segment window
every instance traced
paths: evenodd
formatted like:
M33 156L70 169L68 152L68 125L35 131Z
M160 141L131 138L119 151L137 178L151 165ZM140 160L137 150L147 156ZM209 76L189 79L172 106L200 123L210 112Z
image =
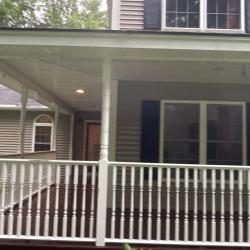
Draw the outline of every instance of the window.
M166 29L181 29L202 30L223 30L238 31L243 30L244 19L242 15L244 8L243 4L243 0L163 0L163 10L162 27Z
M218 29L240 29L240 1L238 0L208 0L207 3L207 28Z
M53 121L51 117L47 115L40 115L35 119L34 124L33 144L33 151L50 151L52 148L53 128Z
M199 164L199 116L199 105L195 104L168 103L167 103L164 106L164 155L163 162L174 163L188 163Z
M199 28L199 15L200 9L199 4L200 6L199 0L166 0L166 26L169 27L193 28Z
M204 101L191 102L187 101L180 102L175 101L162 101L162 112L161 137L161 154L160 158L162 162L169 163L205 164L218 165L241 165L246 163L246 154L244 149L246 148L245 127L245 104L239 103L208 102Z

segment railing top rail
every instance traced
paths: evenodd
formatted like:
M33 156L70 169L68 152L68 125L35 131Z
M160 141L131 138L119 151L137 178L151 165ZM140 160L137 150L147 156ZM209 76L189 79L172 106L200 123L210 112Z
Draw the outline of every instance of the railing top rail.
M83 161L65 160L53 160L35 159L0 159L0 164L3 163L25 163L23 164L27 163L32 164L32 163L37 164L51 164L55 165L57 164L61 164L68 165L66 164L77 165L98 165L98 161Z
M215 165L195 164L182 164L162 163L153 163L133 162L118 162L110 161L109 164L109 166L116 166L135 167L149 167L176 168L181 168L200 169L215 169L222 170L220 169L229 170L250 170L250 166L234 165Z

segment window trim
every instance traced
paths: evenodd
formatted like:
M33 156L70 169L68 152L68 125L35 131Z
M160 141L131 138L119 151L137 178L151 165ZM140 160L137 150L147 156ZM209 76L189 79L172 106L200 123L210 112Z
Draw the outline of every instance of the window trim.
M54 145L53 144L54 128L54 121L52 117L50 115L46 114L41 114L37 116L36 117L33 122L33 128L32 145L32 152L43 152L41 151L35 151L35 143L36 143L35 139L36 127L38 126L42 126L51 127L51 136L50 147L50 151L52 151ZM48 117L51 121L51 123L41 123L35 122L41 117L44 116Z
M166 24L166 1L168 0L162 0L161 5L162 5L161 12L161 30L164 31L168 31L189 32L203 32L224 33L234 33L236 34L245 33L245 1L243 0L239 0L241 5L240 12L240 29L213 29L207 28L207 0L200 0L200 27L198 28L193 28L173 27L167 27Z
M159 162L163 164L164 152L164 119L165 121L164 113L164 105L169 103L184 104L198 104L200 108L199 135L199 164L207 165L207 122L203 127L203 123L207 118L207 108L208 104L233 105L237 105L242 106L242 161L243 165L247 165L247 131L246 108L246 102L215 101L193 100L161 100L160 105L160 121L159 144Z

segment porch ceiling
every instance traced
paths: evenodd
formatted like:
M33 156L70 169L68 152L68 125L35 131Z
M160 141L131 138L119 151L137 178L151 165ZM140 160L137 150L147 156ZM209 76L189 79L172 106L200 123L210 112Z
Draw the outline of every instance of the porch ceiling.
M40 32L38 37L33 34L28 33L24 37L23 32L5 33L0 36L0 70L5 73L1 65L5 65L48 92L62 102L76 110L89 111L100 110L101 102L101 83L102 59L108 55L113 59L112 76L114 80L133 81L169 82L198 83L240 83L246 84L250 83L250 45L246 38L234 38L234 46L230 52L228 46L232 39L219 39L212 38L200 40L198 44L191 36L185 38L187 42L177 45L173 44L175 36L167 37L164 44L161 36L152 37L138 34L135 38L131 35L87 33L79 34L70 37L67 33L51 34ZM85 95L77 95L75 91L81 88L85 90ZM152 43L151 47L147 44L143 38ZM4 78L0 76L0 80L4 82Z
M86 61L75 59L64 59L57 57L52 58L7 59L4 62L34 81L42 86L41 87L45 89L75 110L83 110L93 111L100 110L101 96L101 64L95 61ZM84 89L85 92L82 96L76 93L76 89Z

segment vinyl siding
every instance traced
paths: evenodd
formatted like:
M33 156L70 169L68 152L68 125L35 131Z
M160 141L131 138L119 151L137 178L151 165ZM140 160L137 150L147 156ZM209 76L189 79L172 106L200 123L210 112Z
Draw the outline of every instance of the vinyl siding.
M69 155L70 139L70 116L66 115L60 114L58 124L57 146L57 158L60 159L69 159Z
M0 111L0 155L12 154L16 154L18 150L19 140L19 123L20 111ZM59 120L58 126L57 149L57 159L68 159L69 155L69 148L70 126L70 120L69 116L64 115L60 115ZM32 151L33 126L33 122L38 115L45 114L49 114L54 120L54 115L52 112L48 112L28 111L26 117L24 151L28 153Z
M237 84L195 84L182 83L175 84L165 83L119 82L118 89L117 126L117 136L116 161L136 162L140 162L141 142L141 105L143 100L199 100L222 101L237 101L250 102L250 98L249 94L250 90L250 86ZM139 202L140 198L139 193L139 170L136 170L135 183L135 208L139 208ZM157 201L157 182L153 181L154 186L152 196L153 194L152 203L153 209L156 209ZM175 190L171 189L171 209L175 209ZM125 206L130 207L130 196L129 192L125 192ZM126 190L130 188L130 172L126 171ZM121 188L117 192L117 207L121 207ZM147 207L148 203L148 193L144 192L143 196L144 207ZM118 170L117 177L117 183L121 183L121 169ZM181 195L180 209L184 210L184 200ZM163 192L162 206L163 210L165 207L164 199L165 195ZM202 210L202 199L199 199L199 210ZM211 196L208 196L207 204L211 204ZM147 182L145 179L145 190L147 190ZM192 195L190 195L189 200L193 199ZM230 207L227 202L226 208ZM183 182L180 187L183 188ZM190 203L190 208L193 206ZM200 198L201 193L199 193Z
M140 162L140 158L138 152L140 152L140 128L137 124L137 126L125 126L119 125L118 129L117 138L117 149L116 158L120 161L125 161Z
M123 30L143 30L144 28L144 0L121 0L120 13L120 29Z
M118 86L118 98L117 121L117 136L116 159L117 161L140 162L140 158L141 114L141 105L143 100L193 100L228 101L237 101L250 102L250 98L249 94L250 90L250 85L230 84L194 84L180 83L176 84L164 83L146 83L120 82Z
M16 153L18 149L18 145L19 127L19 112L17 111L10 112L8 111L0 111L0 154L9 154Z

